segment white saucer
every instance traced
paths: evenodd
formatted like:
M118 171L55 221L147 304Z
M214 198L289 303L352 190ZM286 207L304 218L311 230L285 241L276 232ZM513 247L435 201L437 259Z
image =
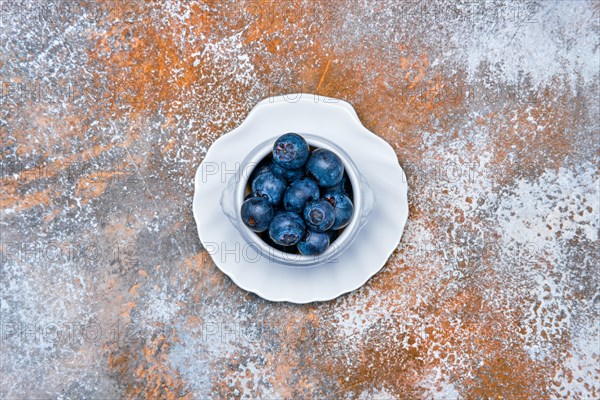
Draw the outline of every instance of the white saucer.
M238 286L268 300L301 303L330 300L358 288L382 268L399 243L408 216L407 185L404 173L391 146L363 126L351 105L341 100L310 94L292 94L268 98L258 103L239 127L221 137L211 146L196 173L193 211L200 239L219 269L229 276ZM350 247L334 260L309 268L289 267L256 255L224 213L219 203L221 194L230 178L250 151L259 143L287 132L308 132L325 138L335 143L347 152L375 192L376 202L367 222Z

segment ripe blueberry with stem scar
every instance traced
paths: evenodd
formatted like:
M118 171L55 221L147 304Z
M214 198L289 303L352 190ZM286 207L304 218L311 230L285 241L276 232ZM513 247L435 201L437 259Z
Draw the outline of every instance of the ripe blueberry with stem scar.
M297 134L293 133L288 133L279 137L275 142L272 153L274 163L286 169L297 169L303 167L309 156L310 148L304 138Z
M242 222L255 232L262 232L268 229L269 224L275 213L273 207L267 199L263 197L251 197L243 202L241 209Z
M303 216L308 226L315 231L320 232L324 232L331 228L335 221L335 209L330 203L323 199L319 199L307 203L304 209Z
M300 253L304 255L317 255L321 254L326 250L330 243L329 236L327 233L317 232L307 229L303 238L299 241L297 246Z
M283 246L291 246L297 244L299 240L303 237L305 230L305 224L301 217L297 214L292 212L284 211L276 214L269 225L269 237L276 243Z

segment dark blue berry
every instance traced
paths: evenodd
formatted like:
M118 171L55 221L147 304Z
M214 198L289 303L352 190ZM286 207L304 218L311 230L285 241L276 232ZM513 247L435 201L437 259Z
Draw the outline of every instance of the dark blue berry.
M256 178L257 177L262 174L270 171L271 163L268 158L265 158L255 166L255 167L250 175L249 182L253 182Z
M272 172L284 178L288 182L290 183L305 176L305 171L303 168L293 169L287 169L282 167L278 164L272 163L271 168Z
M321 187L331 187L337 184L341 181L344 171L344 167L339 157L329 150L320 148L313 151L306 164L306 172L308 176L314 178Z
M273 162L284 168L291 169L297 169L303 167L309 156L310 149L308 144L300 135L293 133L288 133L279 137L274 144L272 153L273 155Z
M271 221L269 225L269 237L276 243L283 246L290 246L294 245L303 237L305 230L305 225L301 217L296 213L284 211L277 214Z
M350 180L347 175L344 171L342 178L339 183L333 186L326 189L326 193L335 192L341 192L344 194L348 195L352 195L352 188L350 182Z
M335 221L335 212L334 208L330 203L323 199L319 199L307 203L302 214L308 227L318 232L324 232L331 228Z
M267 171L256 177L252 184L252 191L255 197L259 196L266 197L273 206L275 206L279 204L282 198L287 185L284 179L276 175L269 171Z
M329 243L332 244L339 235L339 231L334 229L330 229L325 232L328 235L329 239Z
M302 213L307 202L318 199L320 195L319 187L313 179L307 177L294 181L286 190L283 199L283 205L286 210L295 212L299 214Z
M274 210L268 199L261 197L251 197L243 202L241 209L241 214L242 220L247 227L256 232L262 232L268 229L270 222L274 216Z
M309 229L306 232L303 238L298 242L297 247L299 252L304 255L318 255L324 252L328 247L330 242L329 237L327 233L316 232Z
M353 204L349 197L341 192L327 192L323 197L323 199L330 203L334 207L335 213L335 221L331 229L339 229L345 227L350 221L352 217L353 213Z
M297 253L297 247L294 245L290 246L286 246L280 245L274 242L270 237L268 233L269 232L265 232L262 237L263 239L269 246L281 251L288 253Z

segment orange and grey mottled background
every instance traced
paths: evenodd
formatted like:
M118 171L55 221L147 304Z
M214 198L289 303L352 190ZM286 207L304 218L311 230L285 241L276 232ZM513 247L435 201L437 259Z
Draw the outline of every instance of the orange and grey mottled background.
M551 399L596 399L600 397L599 188L599 132L600 6L595 1L410 1L384 0L276 1L61 1L9 0L0 2L1 271L1 329L0 398L5 399ZM364 125L391 144L408 176L410 216L402 241L382 271L358 290L330 302L305 305L271 303L238 288L216 268L197 237L191 210L193 174L213 142L241 122L255 103L264 97L299 91L345 99L354 106Z

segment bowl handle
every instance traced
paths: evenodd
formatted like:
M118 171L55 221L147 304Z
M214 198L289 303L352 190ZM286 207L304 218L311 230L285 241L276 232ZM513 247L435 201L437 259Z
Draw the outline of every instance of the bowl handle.
M376 203L376 198L374 190L372 188L362 174L360 174L360 179L362 188L363 198L363 208L360 219L359 224L360 229L367 223L369 214L373 211Z
M237 179L236 180L237 174L230 178L226 186L221 195L219 202L224 213L235 227L238 228L237 213L235 207L235 203L234 199Z

